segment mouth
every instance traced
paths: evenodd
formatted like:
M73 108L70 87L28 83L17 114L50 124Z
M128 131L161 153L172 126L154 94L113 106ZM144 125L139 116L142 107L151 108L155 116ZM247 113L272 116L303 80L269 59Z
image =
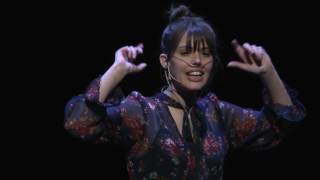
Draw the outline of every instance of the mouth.
M195 70L191 71L188 71L186 74L188 78L189 81L195 82L199 82L203 80L204 76L205 73L203 71L199 70Z
M188 74L186 75L191 76L201 76L205 73L201 71L190 71L186 73Z

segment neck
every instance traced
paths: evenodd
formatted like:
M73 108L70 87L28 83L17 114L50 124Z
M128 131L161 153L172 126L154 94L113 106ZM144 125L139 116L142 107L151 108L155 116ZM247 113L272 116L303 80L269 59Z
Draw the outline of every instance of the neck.
M184 88L178 86L172 87L170 86L163 92L173 99L180 103L183 107L188 108L192 107L196 103L198 96L199 92L195 91L189 91L184 89Z

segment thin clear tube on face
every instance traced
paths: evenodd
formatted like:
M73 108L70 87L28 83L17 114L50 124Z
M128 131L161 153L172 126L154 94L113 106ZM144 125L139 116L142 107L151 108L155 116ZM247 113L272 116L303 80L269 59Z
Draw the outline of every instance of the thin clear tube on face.
M195 65L191 63L186 60L183 59L176 56L172 56L175 58L178 60L179 60L184 63L188 66L192 68L199 67L202 69L206 67L206 66L214 61L211 60L205 63L200 66L199 65ZM175 78L172 74L170 70L170 63L168 63L168 69L169 70L165 71L165 75L167 80L168 85L170 85L169 81L168 80L172 79L181 84L183 83L181 82Z

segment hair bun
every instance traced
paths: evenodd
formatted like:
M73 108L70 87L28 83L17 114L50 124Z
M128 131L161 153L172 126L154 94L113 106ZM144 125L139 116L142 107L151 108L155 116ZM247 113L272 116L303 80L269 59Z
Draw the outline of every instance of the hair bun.
M170 13L169 19L170 23L175 21L183 17L193 17L194 15L187 6L183 5L179 5L178 7L174 7L172 6L169 13Z

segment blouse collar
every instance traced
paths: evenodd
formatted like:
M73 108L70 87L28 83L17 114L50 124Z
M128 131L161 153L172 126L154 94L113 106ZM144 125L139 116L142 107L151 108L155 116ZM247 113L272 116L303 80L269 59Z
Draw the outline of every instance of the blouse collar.
M161 103L162 101L162 103L167 105L170 106L181 109L183 109L183 106L178 102L174 99L169 96L163 92L161 92L157 94L156 97L156 98L160 100Z

